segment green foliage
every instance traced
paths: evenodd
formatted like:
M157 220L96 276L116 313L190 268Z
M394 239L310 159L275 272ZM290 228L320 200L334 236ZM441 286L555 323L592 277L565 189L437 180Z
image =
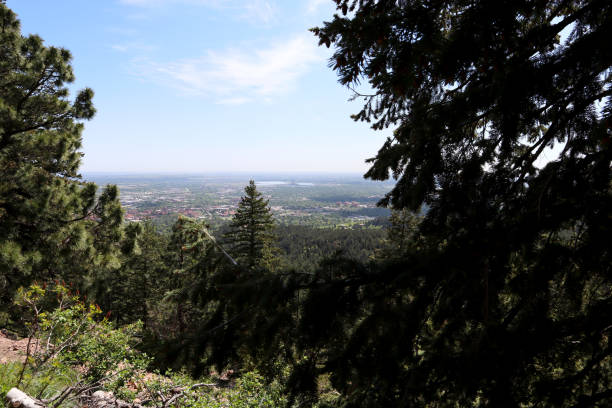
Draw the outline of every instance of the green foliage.
M4 399L7 393L13 386L17 381L21 367L21 364L17 363L5 363L0 365L0 398Z
M255 372L246 372L231 384L223 386L216 383L209 378L198 381L191 378L185 373L168 371L164 376L156 374L145 380L140 380L143 392L138 394L153 406L209 408L235 407L239 408L280 407L285 405L287 399L281 394L282 389L277 382L269 384L265 382L262 376Z
M349 405L372 406L450 405L525 406L609 406L612 358L609 347L611 299L610 250L606 237L611 229L611 82L612 53L605 43L612 33L611 4L605 1L447 1L431 2L359 1L337 0L339 14L320 28L312 29L322 44L336 48L331 62L343 85L353 86L363 79L369 81L374 95L355 95L364 100L364 107L353 119L371 122L376 130L394 125L394 134L379 150L366 177L379 180L397 178L396 186L382 202L395 208L416 210L425 204L430 208L419 228L420 243L397 260L388 260L366 274L333 282L346 297L355 297L362 310L341 308L316 323L324 329L305 347L327 351L326 361L334 383ZM555 145L560 153L556 159L542 163L544 150ZM561 40L563 29L571 33ZM343 324L348 332L335 329ZM324 338L335 338L333 346Z
M321 44L335 47L331 63L343 84L352 87L367 79L373 94L355 94L365 105L353 119L371 122L376 130L392 126L396 129L376 155L366 176L376 180L397 179L397 184L380 203L405 212L393 222L390 243L398 250L367 266L341 257L324 262L312 273L296 271L265 276L244 284L238 296L227 297L235 311L210 347L241 348L265 375L274 375L272 368L281 363L291 367L286 383L298 403L311 404L317 398L316 380L326 374L340 395L337 403L346 407L413 406L500 406L605 407L612 403L612 355L609 342L612 324L612 255L608 241L612 225L612 82L612 50L607 43L612 34L612 3L603 0L567 1L446 1L336 0L338 11L331 21L313 30ZM424 206L429 209L416 228L408 215ZM559 154L546 163L544 152L552 146Z
M0 116L0 309L5 309L12 304L12 298L17 288L35 281L61 277L76 284L80 283L83 275L95 268L116 268L123 232L121 227L122 216L117 187L109 186L96 198L96 184L81 181L79 174L82 122L92 118L95 112L92 103L93 92L89 89L81 90L72 101L68 99L68 85L74 81L70 52L61 48L45 46L42 39L35 35L21 36L19 22L13 12L0 3Z
M156 362L159 368L172 368L191 367L199 364L203 354L195 355L193 349L199 347L194 340L194 333L198 331L213 309L220 305L216 302L218 294L213 277L219 272L220 266L227 264L227 259L215 244L208 232L208 227L204 222L186 217L180 216L176 221L169 236L160 236L151 225L146 225L139 244L143 253L127 262L125 271L136 281L150 286L146 298L137 299L135 306L140 311L144 306L137 301L145 301L147 316L144 349L156 357ZM123 291L131 281L116 282L118 290ZM126 310L118 318L130 321L130 312ZM134 301L125 298L117 301L116 305L125 304ZM131 287L137 297L143 288Z
M382 249L385 232L382 228L343 229L335 228L318 228L310 226L292 225L281 225L276 228L278 239L278 246L281 251L281 261L285 268L298 270L302 272L313 272L321 261L337 253L341 253L348 258L354 259L363 262L368 262L378 250Z
M207 234L207 225L203 222L191 218L180 216L172 229L172 233L170 237L167 255L167 265L170 275L163 301L169 302L174 306L175 310L173 317L175 324L172 331L174 335L183 336L188 330L192 332L194 320L199 313L195 306L200 296L194 291L194 282L206 279L216 261L213 245Z
M129 401L138 398L148 406L184 406L210 408L227 406L240 407L272 407L283 406L286 401L279 382L266 383L261 375L251 372L246 373L227 386L218 385L214 380L208 378L203 382L196 381L183 372L175 373L168 369L165 375L146 373L145 369L151 359L135 350L136 340L140 336L141 325L137 323L116 330L102 314L99 306L85 304L65 286L59 285L48 287L33 285L26 290L22 289L18 292L17 301L23 312L30 335L30 343L24 363L10 363L0 365L0 397L4 397L10 388L18 387L31 396L38 398L55 407L78 407L81 399L96 389L112 390L117 397Z
M376 130L394 126L395 131L378 152L366 176L376 180L397 179L396 185L379 204L393 207L387 250L367 264L337 254L314 267L283 271L274 252L274 225L267 201L250 181L230 226L226 241L240 266L233 266L209 239L205 223L186 218L178 219L168 240L161 239L150 226L122 228L117 187L109 187L96 199L94 184L80 182L78 174L81 121L92 117L91 90L82 91L70 102L66 86L73 79L68 51L44 46L39 36L21 37L17 17L0 2L0 281L3 304L11 300L18 286L59 276L80 286L83 273L88 274L89 292L117 311L116 320L131 321L142 315L169 364L193 368L255 366L262 375L246 374L233 389L202 393L183 375L151 386L162 394L172 393L173 382L181 384L181 397L188 406L316 404L322 377L341 395L322 402L344 406L501 406L604 407L612 402L612 355L611 350L612 282L609 237L612 225L611 72L612 3L604 0L499 1L446 1L335 0L339 13L314 32L321 44L336 48L331 62L342 84L352 87L367 79L374 94L361 96L365 106L353 119L371 122ZM17 376L9 367L6 376L22 383L49 384L42 378L55 370L97 386L105 384L131 396L122 373L142 367L147 360L126 346L137 328L113 329L97 307L84 305L63 286L55 286L52 297L44 287L34 286L20 294L21 303L29 306L29 332L39 340ZM292 392L285 402L275 383L267 385L263 378L279 380ZM558 157L545 163L542 156L548 147L558 148ZM427 214L419 220L411 213L427 205ZM70 364L80 364L84 371L70 372Z
M170 262L179 274L190 268L211 244L211 242L205 232L208 226L203 222L187 217L179 216L172 228L172 233L170 238L168 255L171 257Z
M20 387L28 394L37 398L47 400L52 398L57 395L70 386L78 381L78 373L76 369L62 364L53 364L35 372L30 366L25 370ZM14 362L0 364L0 400L4 401L6 395L11 388L15 387L18 381L23 368L22 363ZM67 402L62 406L65 408L79 406L74 402Z
M102 309L111 312L111 319L120 324L124 324L140 320L146 328L153 319L152 311L157 303L164 297L171 277L167 270L165 260L168 237L159 233L149 221L138 224L133 223L125 227L127 237L132 233L133 237L125 240L136 248L125 248L120 258L121 265L119 269L107 269L99 270L91 276L86 285L86 293L99 304Z
M99 388L117 389L136 374L146 368L150 361L147 356L135 350L137 336L140 336L141 326L139 322L116 330L107 319L102 317L102 310L96 305L84 303L65 286L57 285L48 288L33 284L27 290L20 289L17 298L17 304L21 307L30 334L26 357L18 375L11 374L12 379L6 382L7 387L21 387L27 394L35 396L40 394L49 387L57 392L52 396L48 393L48 398L58 405L69 401L76 402L81 393ZM62 383L51 378L63 378Z
M418 244L421 239L418 229L422 218L407 209L393 210L389 221L390 225L387 229L387 234L386 247L384 251L384 257L390 258L395 257L401 257L410 249L414 250Z
M272 408L282 406L286 403L286 400L281 392L282 389L276 383L270 386L266 386L262 377L256 373L250 372L244 374L237 382L236 387L230 392L226 396L230 406L238 408L244 408L267 407Z
M277 260L273 243L275 239L274 231L274 221L268 203L257 189L252 179L245 189L245 195L241 199L235 214L229 226L229 230L225 238L231 252L238 263L249 270L260 267L272 268Z

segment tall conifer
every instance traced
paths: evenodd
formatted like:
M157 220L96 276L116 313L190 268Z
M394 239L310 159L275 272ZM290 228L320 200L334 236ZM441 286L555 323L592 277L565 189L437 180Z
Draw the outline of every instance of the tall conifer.
M82 155L81 144L82 121L91 119L95 112L92 102L93 92L90 88L81 91L70 101L67 85L74 80L71 64L71 55L68 50L44 45L43 40L36 35L22 36L17 16L4 4L0 2L0 308L9 303L16 288L35 280L58 278L74 281L95 268L118 267L117 256L123 236L121 208L118 201L118 189L111 185L96 198L96 184L82 181L78 171Z
M370 122L375 129L394 128L393 134L378 151L366 176L379 181L394 177L398 182L380 204L415 211L425 204L429 209L418 229L419 243L402 248L402 255L364 266L340 259L325 263L313 274L281 274L258 286L258 292L249 299L261 320L249 316L259 337L246 333L261 347L298 351L297 356L277 352L273 358L292 360L294 369L288 385L304 398L316 397L317 379L325 373L339 394L338 407L612 407L612 254L609 237L612 230L612 46L612 2L605 0L469 0L336 0L337 14L314 31L322 44L335 49L330 62L342 84L352 88L367 80L371 91L354 95L365 103L354 119ZM289 310L299 310L297 329L293 319L280 319ZM282 291L302 292L297 309L293 299ZM249 343L238 337L236 346ZM551 146L555 155L545 156ZM280 317L270 326L271 316Z
M257 189L254 181L250 180L249 185L245 187L245 195L241 199L235 214L231 222L229 231L226 235L226 239L230 246L230 251L241 266L251 269L260 266L269 265L273 262L274 222L268 202Z

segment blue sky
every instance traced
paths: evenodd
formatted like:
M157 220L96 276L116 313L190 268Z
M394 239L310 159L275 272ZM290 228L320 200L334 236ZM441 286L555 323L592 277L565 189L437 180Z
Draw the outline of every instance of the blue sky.
M352 92L339 85L335 74L326 64L332 50L317 46L316 38L307 30L331 18L334 11L332 0L8 0L6 4L19 15L23 34L36 33L49 45L65 47L72 52L76 79L74 90L90 86L95 92L96 117L85 125L82 172L258 172L366 172L364 160L375 155L389 132L374 132L367 124L353 122L349 115L360 110L361 101L348 102Z

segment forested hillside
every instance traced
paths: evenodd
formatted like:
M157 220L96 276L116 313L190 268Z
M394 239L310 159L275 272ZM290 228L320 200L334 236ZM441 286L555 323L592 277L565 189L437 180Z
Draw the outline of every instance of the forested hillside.
M298 225L283 225L277 227L278 245L281 250L280 255L287 267L306 272L313 272L321 261L333 255L341 255L365 263L374 258L377 252L385 246L386 231L381 228L367 228L367 227L352 229L324 228L316 228Z
M352 118L393 132L369 163L368 179L396 181L379 205L392 210L390 220L348 230L278 224L254 179L245 186L230 223L212 231L204 218L177 217L169 231L159 231L150 221L125 223L116 185L99 189L79 176L83 126L95 113L90 88L70 94L73 77L70 51L45 44L38 35L22 35L18 17L0 0L0 327L4 336L27 336L26 356L0 365L0 397L15 406L78 407L262 407L606 407L612 405L612 257L609 238L612 227L612 46L612 3L606 0L490 1L446 1L334 0L337 14L311 31L322 46L333 49L330 66L363 106ZM370 90L363 94L358 86L366 81Z

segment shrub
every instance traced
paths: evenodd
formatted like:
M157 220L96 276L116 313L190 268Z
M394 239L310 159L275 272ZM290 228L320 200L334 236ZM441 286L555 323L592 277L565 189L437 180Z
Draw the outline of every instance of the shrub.
M16 303L23 308L23 314L29 337L25 361L19 364L18 373L15 373L15 365L5 365L2 369L7 372L3 377L2 389L5 394L11 387L17 387L32 396L37 397L54 406L68 406L83 396L102 387L112 390L118 389L129 379L148 365L149 357L135 350L134 345L141 329L140 322L117 329L103 314L97 305L87 304L65 286L57 284L49 288L35 284L26 289L19 289ZM54 394L50 396L49 390L53 390Z

